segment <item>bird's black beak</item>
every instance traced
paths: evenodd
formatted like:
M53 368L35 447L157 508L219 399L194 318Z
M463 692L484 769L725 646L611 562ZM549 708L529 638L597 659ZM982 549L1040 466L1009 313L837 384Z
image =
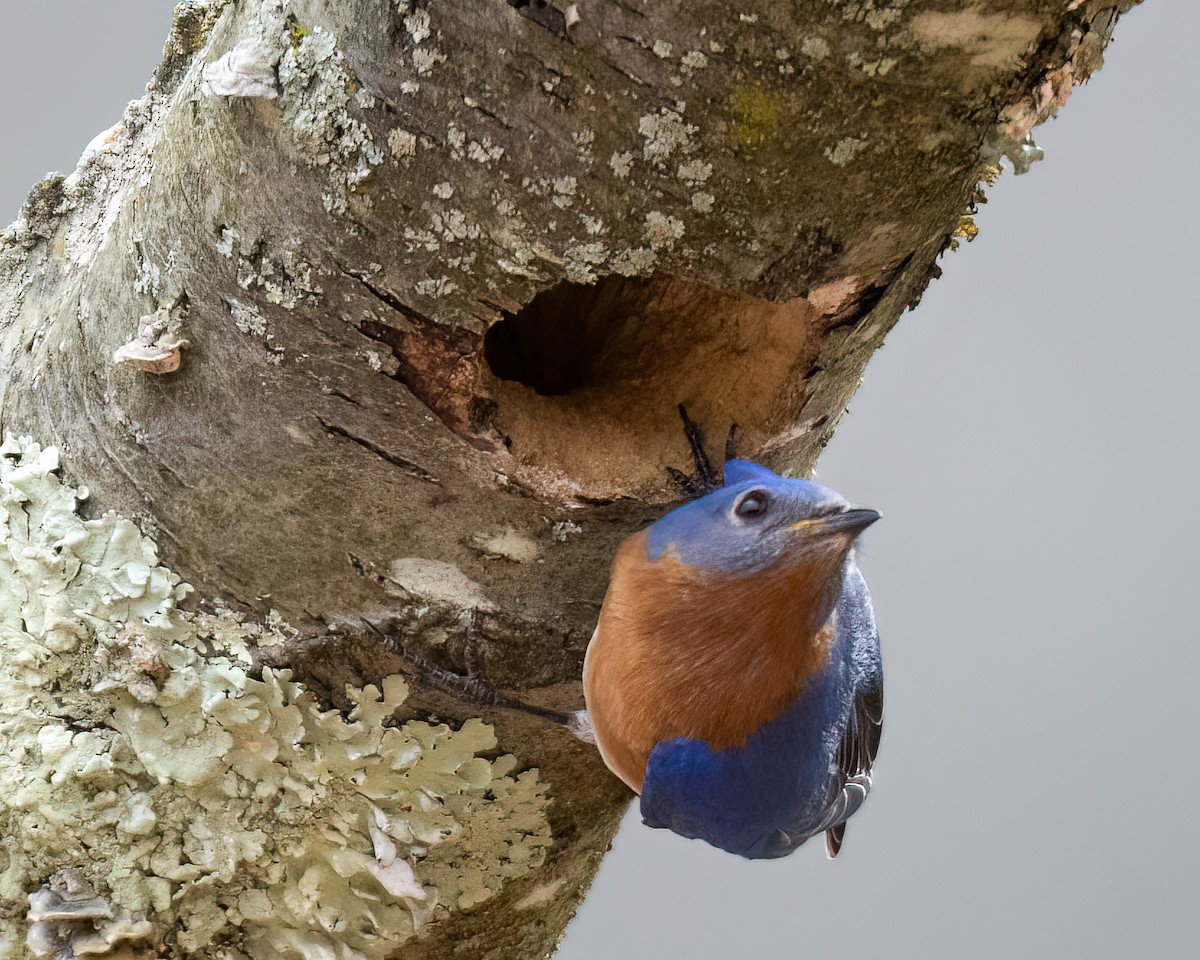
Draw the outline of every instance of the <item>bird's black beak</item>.
M847 511L825 518L824 524L826 529L844 531L857 535L881 518L881 514L877 511L867 508L853 508Z
M818 534L841 534L855 537L882 517L880 513L868 508L854 508L838 513L810 518L791 524L790 528L794 530L805 530Z

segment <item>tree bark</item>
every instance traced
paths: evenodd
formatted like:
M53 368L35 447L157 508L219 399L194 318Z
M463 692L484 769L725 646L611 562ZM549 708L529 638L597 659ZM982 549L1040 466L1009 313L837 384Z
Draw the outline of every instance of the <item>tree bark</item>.
M1020 169L1037 154L1025 137L1097 68L1124 0L809 0L805 3L486 0L191 0L182 4L148 95L90 147L74 175L43 180L0 243L0 428L60 449L65 480L55 481L53 455L12 439L6 444L7 568L0 741L22 789L0 805L0 944L22 957L24 937L66 952L97 935L131 956L386 957L542 957L552 951L608 845L630 795L556 716L582 707L578 675L617 543L678 497L666 469L690 463L675 407L682 402L715 440L737 423L740 451L782 471L810 471L882 338L938 272L938 256L974 230L969 216L1004 155ZM402 743L371 734L393 711L408 750L405 803L388 777ZM222 715L220 703L251 703L274 727ZM83 520L70 518L64 484L88 487ZM203 773L188 774L206 730L214 736ZM207 846L214 832L234 849L219 865ZM294 700L304 735L280 732ZM313 765L352 742L343 767ZM136 520L154 549L104 510ZM117 875L110 851L139 848ZM221 696L171 697L190 684ZM451 839L425 824L435 807ZM249 769L271 749L292 756ZM46 614L54 591L75 599ZM355 713L321 718L316 703ZM189 601L169 570L195 587Z

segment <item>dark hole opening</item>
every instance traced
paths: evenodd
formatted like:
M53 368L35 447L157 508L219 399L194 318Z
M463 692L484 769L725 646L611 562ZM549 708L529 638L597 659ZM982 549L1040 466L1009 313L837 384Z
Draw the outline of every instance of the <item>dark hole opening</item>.
M561 36L565 35L565 14L553 6L546 0L507 0L508 4L515 9L524 17Z
M495 321L483 336L480 390L492 403L487 422L520 463L557 469L578 484L576 493L597 497L636 495L661 487L666 467L686 463L687 451L676 410L684 402L692 418L724 435L733 421L740 425L744 451L754 451L783 424L796 423L808 395L801 385L803 373L818 357L820 313L804 298L784 303L725 292L684 278L659 274L639 279L610 275L591 286L565 281L536 295L522 308Z
M645 285L645 281L632 281L619 277L607 277L595 286L564 282L536 296L516 314L505 312L503 319L489 327L484 338L484 358L492 373L499 379L518 382L543 396L561 396L596 380L606 356L622 333L630 309L625 299L631 288Z

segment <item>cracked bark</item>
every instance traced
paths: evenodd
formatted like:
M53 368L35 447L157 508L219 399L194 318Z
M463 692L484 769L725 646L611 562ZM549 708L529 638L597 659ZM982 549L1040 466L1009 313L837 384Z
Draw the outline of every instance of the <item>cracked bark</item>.
M1028 0L865 3L646 3L581 0L569 27L566 4L493 0L412 4L383 0L195 1L179 5L175 29L149 94L75 180L39 183L0 248L0 427L63 446L67 474L92 488L92 504L142 519L198 594L261 615L274 608L303 632L294 649L273 657L339 707L345 688L403 669L416 679L413 710L455 721L479 714L495 725L501 743L550 784L555 845L547 863L477 909L449 914L404 948L406 957L538 957L552 949L597 867L628 797L589 748L519 703L553 712L579 708L579 669L617 542L663 510L674 494L666 471L689 458L674 408L681 401L715 438L738 422L743 452L781 470L808 471L829 438L872 353L933 276L989 168L1096 68L1122 2ZM200 69L258 30L283 49L316 28L333 37L355 99L336 117L327 98L304 118L296 110L320 85L280 82L278 100L204 96ZM185 293L183 367L161 377L110 362L146 316ZM486 611L406 594L389 571L405 557L451 564L487 596ZM536 558L512 559L486 545L508 531L533 544ZM489 362L484 336L499 323L511 324L506 362ZM561 879L557 895L524 911L513 908L534 890ZM414 13L429 16L428 34L411 26Z

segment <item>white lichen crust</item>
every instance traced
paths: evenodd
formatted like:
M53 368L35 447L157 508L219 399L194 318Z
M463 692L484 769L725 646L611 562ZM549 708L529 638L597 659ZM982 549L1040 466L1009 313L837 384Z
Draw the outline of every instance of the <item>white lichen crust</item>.
M296 25L291 28L290 43L279 64L278 73L283 92L283 118L290 128L301 154L310 166L327 168L331 190L324 195L325 208L332 213L345 213L349 194L383 159L383 152L375 143L369 128L361 117L362 112L375 105L375 97L362 87L332 34L319 27Z
M274 99L277 95L275 71L275 65L279 58L277 53L263 43L252 40L242 42L203 69L201 89L208 96Z
M250 650L281 644L291 630L276 617L259 626L224 610L193 615L177 607L190 588L157 561L156 548L130 521L111 514L83 520L75 508L88 494L57 479L58 453L24 438L0 446L0 783L0 957L98 955L133 957L370 958L389 956L426 921L481 902L540 863L550 839L544 797L534 771L518 772L514 756L485 759L497 741L483 721L469 720L459 730L418 721L386 726L408 689L399 675L346 694L355 705L348 716L325 710L287 671L253 666Z

